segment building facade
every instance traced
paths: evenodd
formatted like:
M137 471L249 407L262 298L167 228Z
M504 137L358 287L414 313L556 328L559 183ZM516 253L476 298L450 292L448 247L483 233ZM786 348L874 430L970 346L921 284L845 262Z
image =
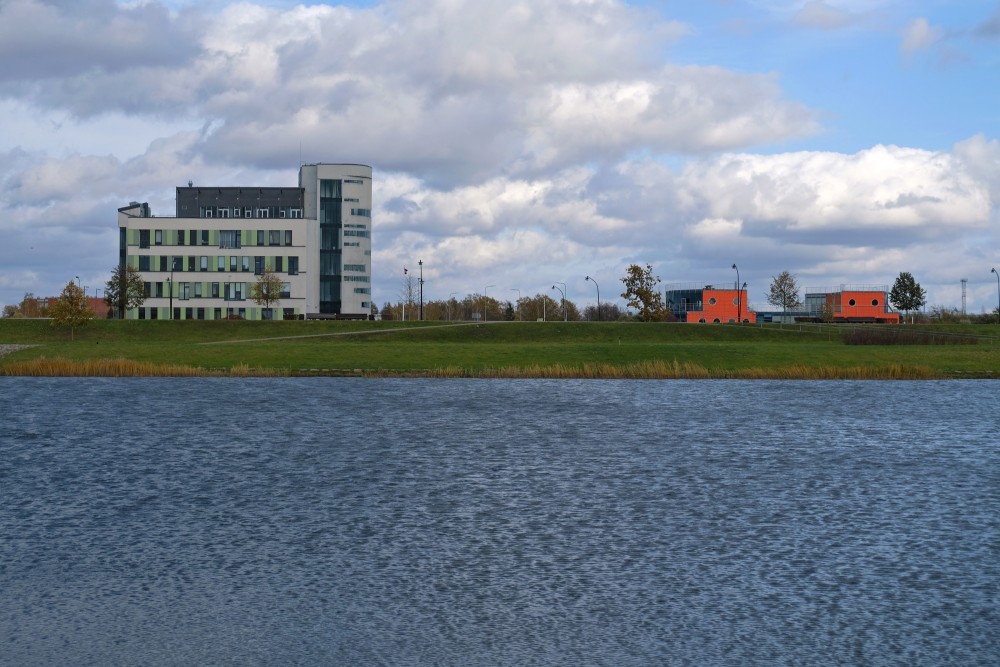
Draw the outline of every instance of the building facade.
M813 322L899 324L901 320L900 315L890 308L888 286L854 285L842 285L836 288L806 288L804 301L798 309L783 312L779 311L763 312L759 313L759 321L776 323Z
M176 188L176 209L174 217L153 216L148 204L134 202L118 210L119 262L137 268L143 276L146 299L142 306L128 312L128 319L220 319L367 318L371 311L371 240L372 168L366 165L321 163L300 166L298 187L203 187L192 184ZM266 308L250 299L252 286L267 269L276 273L283 283L278 301Z
M747 301L747 293L745 289L718 289L711 285L701 287L674 285L665 290L665 300L667 308L676 320L684 322L715 323L756 323L756 313Z

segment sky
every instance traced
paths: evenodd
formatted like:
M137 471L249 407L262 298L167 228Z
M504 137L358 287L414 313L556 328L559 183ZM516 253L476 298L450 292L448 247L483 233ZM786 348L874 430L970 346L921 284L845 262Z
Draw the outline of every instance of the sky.
M399 301L404 269L423 261L424 300L484 293L503 300L542 293L558 298L552 284L565 282L567 297L581 306L620 298L628 264L651 265L664 284L747 282L749 303L763 311L772 277L789 270L802 288L835 289L842 285L888 285L906 270L927 290L928 305L960 309L965 278L968 313L997 307L1000 264L1000 0L402 0L302 3L274 0L0 0L0 304L18 303L26 293L54 297L76 275L93 295L117 263L117 209L133 201L149 202L154 214L173 215L175 186L296 185L300 162L362 163L373 166L373 301Z

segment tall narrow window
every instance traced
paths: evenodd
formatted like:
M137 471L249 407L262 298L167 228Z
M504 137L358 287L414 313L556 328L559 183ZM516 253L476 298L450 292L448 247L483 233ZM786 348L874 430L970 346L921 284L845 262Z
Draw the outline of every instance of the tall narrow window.
M288 246L292 246L292 230L285 230L284 234L285 238L284 239L284 245Z
M298 275L299 258L298 256L290 256L288 259L288 275Z

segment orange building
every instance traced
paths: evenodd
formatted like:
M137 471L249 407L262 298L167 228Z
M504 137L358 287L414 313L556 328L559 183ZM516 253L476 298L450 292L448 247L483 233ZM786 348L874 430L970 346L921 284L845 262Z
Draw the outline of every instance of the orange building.
M746 290L728 289L717 289L710 285L700 288L681 287L667 290L665 295L667 307L676 319L687 322L714 323L756 323L756 313L748 303Z
M888 303L888 296L886 288L842 286L839 291L813 292L806 292L806 309L820 318L824 312L830 315L835 322L862 322L900 324L900 313L891 312Z

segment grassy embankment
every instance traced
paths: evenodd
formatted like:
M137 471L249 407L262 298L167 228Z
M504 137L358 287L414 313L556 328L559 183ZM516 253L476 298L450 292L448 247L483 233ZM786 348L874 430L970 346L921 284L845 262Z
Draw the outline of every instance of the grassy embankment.
M68 331L51 327L45 320L0 319L0 344L22 344L34 346L0 357L0 374L21 375L179 376L184 375L336 375L477 377L728 378L832 378L887 379L956 377L1000 377L1000 328L993 326L904 327L908 331L928 332L938 336L961 333L967 344L941 345L845 345L841 328L826 326L755 326L625 323L498 322L489 324L392 322L97 321L78 329L72 342Z

